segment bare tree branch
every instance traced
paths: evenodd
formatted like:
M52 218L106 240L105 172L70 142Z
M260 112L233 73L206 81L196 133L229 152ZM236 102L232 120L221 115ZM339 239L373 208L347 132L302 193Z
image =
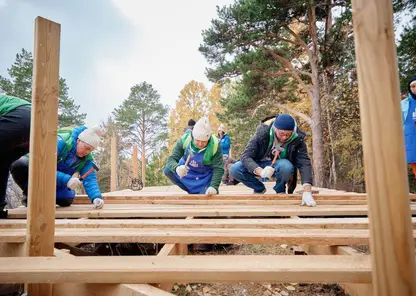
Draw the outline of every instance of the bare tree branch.
M291 113L298 117L303 119L308 125L312 126L313 124L312 118L307 115L301 112L295 110L291 108L279 103L275 103L277 107L289 113Z
M305 83L301 78L294 68L290 61L284 58L277 54L273 51L264 46L263 45L264 50L265 50L270 54L276 59L280 61L290 72L291 70L292 75L298 82L307 93L311 100L312 100L312 95L311 90Z
M298 34L297 34L287 26L284 26L285 29L297 40L298 40L299 43L308 54L309 50L309 49L306 43L302 40Z

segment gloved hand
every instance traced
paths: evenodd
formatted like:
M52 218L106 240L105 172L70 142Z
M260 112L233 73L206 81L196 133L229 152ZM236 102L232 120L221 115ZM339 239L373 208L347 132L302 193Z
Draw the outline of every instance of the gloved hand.
M305 192L304 190L302 197L301 207L305 205L311 207L315 207L316 205L316 203L312 196L312 193L310 192Z
M78 178L71 178L67 183L67 187L72 190L73 190L78 187L78 186L82 184L82 180L81 182Z
M264 178L271 178L273 175L275 171L275 169L274 168L270 166L266 166L262 171L261 173L261 177Z
M95 198L93 201L93 203L96 209L100 209L103 208L104 204L104 203L103 199L99 198Z
M188 167L184 165L181 165L176 168L176 172L180 178L182 178L189 172L189 168Z
M208 187L205 193L205 194L209 196L218 194L217 190L216 189L212 187Z

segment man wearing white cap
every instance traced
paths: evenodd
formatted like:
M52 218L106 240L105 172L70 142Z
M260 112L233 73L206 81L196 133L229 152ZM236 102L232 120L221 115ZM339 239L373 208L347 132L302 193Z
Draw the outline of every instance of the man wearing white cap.
M191 194L204 194L208 196L218 194L218 190L224 171L224 166L221 149L218 138L213 134L207 117L202 117L195 125L192 131L189 131L178 140L171 155L169 157L164 172L167 177L175 184L185 191Z
M83 184L85 190L91 201L97 209L103 208L104 202L97 181L95 169L98 169L95 164L91 152L97 148L100 143L102 130L98 127L88 128L84 126L79 126L71 130L62 130L58 131L57 148L57 178L56 203L61 206L70 206L73 202L75 195L74 189ZM12 175L15 181L22 189L25 196L27 196L28 186L29 157L27 155L22 157L12 165L11 170ZM77 172L81 175L81 179L72 176Z

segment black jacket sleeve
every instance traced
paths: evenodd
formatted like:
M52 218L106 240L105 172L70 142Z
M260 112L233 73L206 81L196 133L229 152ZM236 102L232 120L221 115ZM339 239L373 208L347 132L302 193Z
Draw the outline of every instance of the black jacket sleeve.
M300 141L302 142L297 146L296 151L296 155L294 159L294 164L296 168L300 171L301 180L302 184L308 183L312 185L312 174L311 161L307 151L307 147L304 141Z
M250 173L254 173L254 170L259 167L255 160L254 160L259 153L259 149L260 149L259 145L261 145L261 140L259 139L257 134L251 138L248 143L240 159L244 166Z

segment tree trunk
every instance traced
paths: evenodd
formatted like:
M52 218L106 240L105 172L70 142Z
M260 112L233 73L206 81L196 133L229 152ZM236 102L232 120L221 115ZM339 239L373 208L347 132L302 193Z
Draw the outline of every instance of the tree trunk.
M332 68L327 68L322 77L323 79L323 83L326 96L326 110L328 131L330 144L331 163L330 166L330 176L332 176L333 183L332 184L333 188L336 188L337 184L337 178L336 163L334 149L334 133L332 127L332 120L330 111L328 106L330 98L332 98L334 72ZM332 0L327 0L327 5L328 12L325 24L325 41L330 31L332 28L332 10L331 6L332 4Z
M319 63L318 54L318 46L316 21L314 0L310 0L308 4L309 28L312 40L312 50L309 51L309 56L312 75L312 85L311 89L312 95L312 147L313 159L314 185L318 187L323 187L324 183L324 156L323 133L321 121L321 111L319 76L318 61Z
M336 163L334 149L334 134L332 126L332 119L330 111L328 105L329 105L329 101L331 97L333 84L333 77L328 74L326 71L322 76L326 100L326 105L325 109L326 113L326 118L329 138L330 154L330 179L329 183L331 186L331 178L333 181L332 185L334 189L337 184L337 180Z
M326 108L327 118L327 122L328 130L330 145L331 156L330 175L332 176L333 182L332 187L336 189L337 181L336 162L335 158L334 147L334 139L332 127L332 120L331 116L328 105Z

